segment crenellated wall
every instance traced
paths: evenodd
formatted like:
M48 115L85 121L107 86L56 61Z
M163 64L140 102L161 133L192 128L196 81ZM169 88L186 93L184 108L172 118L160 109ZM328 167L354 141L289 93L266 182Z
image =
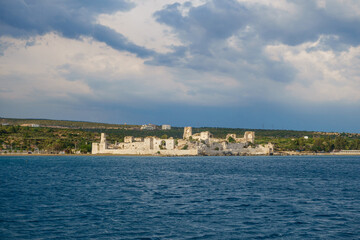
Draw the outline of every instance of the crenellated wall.
M136 138L127 135L122 143L108 144L106 140L106 135L102 132L100 143L92 143L92 154L108 154L131 155L163 155L176 156L199 155L237 155L248 154L253 155L264 154L272 154L274 148L272 144L262 145L254 147L249 146L249 142L254 144L255 136L255 132L245 132L244 138L236 138L236 134L228 134L225 139L221 139L213 138L209 131L199 133L192 135L192 127L184 127L184 139L178 139L176 142L174 138L162 139L156 137ZM233 138L236 142L229 142L229 137Z

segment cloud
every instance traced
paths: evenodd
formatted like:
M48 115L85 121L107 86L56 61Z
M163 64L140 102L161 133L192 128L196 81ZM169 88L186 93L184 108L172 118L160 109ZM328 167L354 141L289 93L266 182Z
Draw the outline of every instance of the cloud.
M239 0L227 1L213 0L196 7L177 3L168 5L153 15L158 22L172 28L174 32L182 42L182 46L174 47L173 52L159 55L153 60L148 62L150 64L191 69L202 72L217 74L224 74L239 82L242 87L242 92L250 92L264 99L272 101L283 101L277 97L290 92L298 99L305 99L309 101L331 101L331 96L337 96L333 99L340 101L353 99L358 102L357 98L349 97L358 92L359 87L356 83L359 73L354 71L347 75L346 70L351 68L351 64L347 65L342 62L341 58L352 59L355 63L358 55L357 47L360 43L360 15L356 15L360 8L359 2L353 1L287 1L283 0L269 1L255 1ZM339 81L342 89L341 94L336 92ZM270 53L269 49L277 49L276 56ZM188 14L182 14L183 8L188 8ZM310 82L308 86L304 87L303 82Z
M243 27L248 14L245 8L233 1L210 1L212 2L195 7L190 4L182 4L176 3L166 6L162 11L157 11L154 15L158 22L165 24L173 28L184 43L188 43L192 51L204 54L210 54L208 47L210 43L219 39L225 39L229 37L237 30ZM182 12L184 8L188 8L188 14L183 16Z
M257 80L261 79L265 81L270 80L277 82L287 82L292 81L296 71L294 68L286 63L275 62L268 58L264 54L263 49L268 43L267 39L262 38L255 25L257 17L251 6L234 1L218 1L214 0L195 7L189 4L181 4L177 3L168 5L161 10L156 12L154 16L159 23L170 26L183 44L173 48L173 52L157 55L153 60L149 60L147 64L164 65L171 67L180 67L202 72L208 72L225 75L237 81L247 88L243 91L252 91L260 86L257 84L265 85ZM188 9L186 15L183 14L184 7Z
M353 4L360 10L360 4L357 2L351 2L346 9L340 4L344 1L328 1L325 8L319 7L315 1L274 1L282 4L261 4L257 1L228 1L212 0L202 5L195 7L190 6L188 15L184 16L181 13L181 9L185 6L178 3L168 5L163 9L154 14L158 22L166 25L172 27L181 40L188 45L190 51L194 53L205 54L212 54L209 45L215 41L228 39L230 37L239 33L245 33L245 29L250 29L254 32L253 37L263 40L263 44L272 44L278 42L293 46L310 41L315 41L322 35L334 35L339 37L342 41L353 46L360 44L360 15L353 14L352 18L347 17L347 13L350 11ZM279 6L289 6L285 7L279 8Z
M298 46L276 45L267 47L267 51L270 57L276 60L280 60L280 56L282 62L287 62L298 69L298 73L294 81L286 86L286 96L289 98L305 101L310 104L315 103L325 103L332 104L336 103L351 104L360 104L360 71L357 67L360 63L360 46L356 47L350 47L347 51L334 52L326 48L320 47L323 43L322 36L318 41L313 43L305 43Z
M51 32L55 32L67 38L78 39L83 36L91 37L98 41L103 42L117 50L130 52L135 54L140 57L148 57L155 53L143 47L138 46L127 40L125 36L105 26L96 23L96 19L99 14L106 13L112 13L118 11L127 11L135 5L125 0L108 0L99 2L93 0L84 2L79 0L73 1L69 0L65 1L54 1L36 0L32 1L15 0L11 1L0 1L0 36L8 36L26 38L38 35L43 35Z
M100 42L92 41L89 37L79 40L63 38L55 34L47 34L33 40L37 43L26 47L28 41L9 38L3 38L3 42L10 42L14 44L6 50L4 55L0 60L1 67L0 78L3 87L13 92L4 92L0 96L3 100L13 100L42 101L51 99L72 102L85 101L96 101L106 103L118 102L124 105L142 105L150 102L155 105L163 102L202 105L216 105L236 102L237 99L227 94L238 86L237 82L226 76L198 73L192 70L177 69L144 64L144 60L133 55L117 51Z
M163 0L115 1L77 1L14 0L0 2L0 79L1 83L0 98L3 102L25 102L35 105L41 104L43 109L52 109L53 105L69 109L69 114L82 109L90 115L95 112L99 117L103 108L110 118L112 109L118 109L119 115L130 115L132 120L142 117L155 120L151 113L159 113L159 119L168 112L185 122L182 114L194 116L193 123L201 125L203 115L218 123L232 117L232 108L234 117L252 122L258 116L268 118L271 109L286 118L286 111L297 108L311 116L319 108L324 109L353 107L360 105L360 73L358 69L360 52L360 2L353 0L231 0L227 1L213 0ZM307 119L292 113L294 125L297 119ZM253 111L248 119L241 111ZM211 113L212 109L227 117ZM261 126L261 121L257 120L257 125ZM174 105L179 112L175 114Z
M164 5L171 4L178 2L187 5L190 3L185 0L158 0L154 1L144 0L136 0L136 6L128 11L120 11L113 14L113 13L102 14L97 17L97 23L108 27L123 34L130 40L138 45L146 47L162 53L171 51L173 46L178 46L182 44L172 32L171 28L163 24L159 24L153 17L153 13L161 9ZM203 0L195 0L191 2L191 6L198 6L202 4ZM181 9L184 16L189 7Z

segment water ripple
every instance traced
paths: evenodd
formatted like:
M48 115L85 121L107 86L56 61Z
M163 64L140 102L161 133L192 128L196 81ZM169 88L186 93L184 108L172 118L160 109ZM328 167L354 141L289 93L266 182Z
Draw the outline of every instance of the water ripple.
M123 157L0 157L0 239L179 239L360 239L360 157L195 157L191 158Z

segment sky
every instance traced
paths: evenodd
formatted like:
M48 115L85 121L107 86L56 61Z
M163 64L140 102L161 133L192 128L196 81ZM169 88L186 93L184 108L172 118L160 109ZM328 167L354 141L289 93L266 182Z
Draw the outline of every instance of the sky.
M175 0L51 0L0 0L0 117L61 119L126 124L169 124L175 126L199 126L265 129L284 129L338 132L360 132L360 1L356 0Z

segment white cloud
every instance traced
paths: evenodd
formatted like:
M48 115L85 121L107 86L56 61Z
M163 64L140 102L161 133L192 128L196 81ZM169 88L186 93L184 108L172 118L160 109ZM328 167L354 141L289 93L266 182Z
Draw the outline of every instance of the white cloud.
M360 66L360 47L350 47L348 50L337 53L330 50L310 50L317 46L325 36L321 36L318 41L305 43L297 46L277 45L268 46L266 49L268 56L275 61L282 61L290 64L299 71L293 82L291 82L285 87L287 97L309 102L321 102L319 103L335 102L360 103L360 69L356 66Z
M76 102L80 99L90 99L96 101L106 101L114 103L134 104L149 103L184 103L206 105L220 105L225 103L234 102L234 98L227 93L240 85L231 77L214 74L201 74L193 70L171 68L159 66L144 65L144 60L139 58L132 54L117 51L106 45L87 38L80 40L67 39L52 33L31 40L35 43L27 47L27 41L4 37L0 39L4 43L11 43L0 58L0 79L1 85L0 98L6 101L14 101L23 100L27 101L58 100L72 102Z
M298 10L298 8L295 3L290 2L286 0L236 0L240 3L245 4L248 6L261 6L261 5L276 9L284 11L291 13L296 13Z
M355 19L359 19L360 17L360 2L357 0L317 0L317 7L322 8L330 14L334 16L341 16L342 18Z
M165 6L169 4L187 2L183 0L178 1L174 0L140 0L136 2L136 7L127 12L118 12L114 14L103 14L98 17L98 23L107 26L124 35L131 41L138 45L164 53L171 51L171 46L178 46L183 44L181 42L168 26L156 22L153 15L156 11L160 10ZM193 6L197 6L203 2L202 0L191 1ZM183 8L183 14L187 14L188 8Z
M262 55L262 48L267 42L256 40L257 34L254 28L247 26L222 43L216 42L208 47L212 55L189 55L186 60L190 65L168 67L148 65L141 59L130 53L117 51L103 43L87 38L78 40L64 38L52 33L36 37L28 41L4 37L0 38L1 44L7 48L1 50L4 56L0 56L0 98L9 101L21 100L34 101L41 99L60 99L64 101L74 102L88 99L99 102L103 101L129 105L145 103L149 104L168 103L214 106L241 105L253 100L291 103L295 101L318 102L325 103L335 101L360 103L360 71L357 67L360 63L360 47L353 47L341 52L335 52L318 48L327 36L322 36L315 42L309 42L294 46L279 44L265 47L266 56ZM166 5L175 2L166 0L148 1L137 1L137 6L128 12L119 12L112 15L102 15L98 18L99 23L111 27L137 44L163 52L171 51L170 45L182 45L170 28L155 21L152 14ZM284 0L268 1L254 1L238 0L247 4L263 4L288 12L297 11L293 4ZM286 79L288 75L271 77L270 75L286 69L289 65L297 70L296 78ZM281 64L278 70L276 64L272 66L273 62ZM195 3L201 4L202 0ZM183 12L186 16L186 8Z
M28 41L24 40L1 37L1 42L5 42L9 43L8 48L4 51L4 55L0 59L0 77L1 85L9 91L0 95L7 100L18 100L20 99L29 101L48 96L54 98L66 98L73 94L91 94L91 90L84 82L78 81L70 82L63 78L59 75L56 68L57 64L66 61L69 53L74 49L81 47L81 44L77 44L78 41L65 39L60 38L53 34L49 34L43 37L36 37L36 45L27 46Z

